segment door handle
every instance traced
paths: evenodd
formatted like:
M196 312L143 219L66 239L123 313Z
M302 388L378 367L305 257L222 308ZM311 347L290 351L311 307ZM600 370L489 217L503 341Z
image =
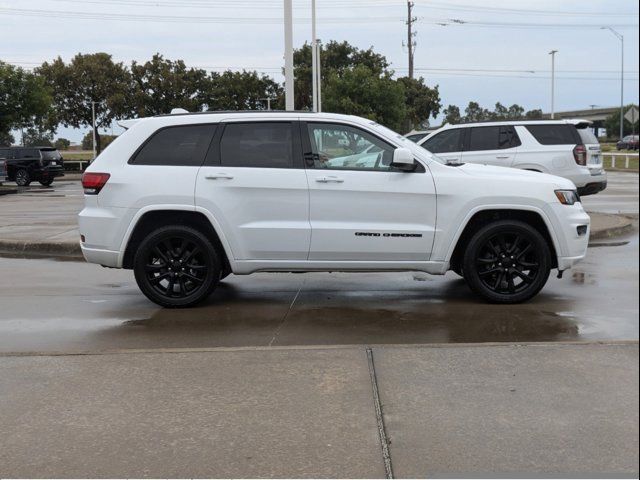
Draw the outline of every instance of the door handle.
M225 173L212 173L214 174L209 174L205 175L205 178L210 180L225 179L230 180L234 177Z
M511 157L507 155L508 156L496 156L496 159L508 159Z
M321 177L316 179L316 182L323 183L343 183L344 181L343 179L338 177L332 176L324 176L326 177Z

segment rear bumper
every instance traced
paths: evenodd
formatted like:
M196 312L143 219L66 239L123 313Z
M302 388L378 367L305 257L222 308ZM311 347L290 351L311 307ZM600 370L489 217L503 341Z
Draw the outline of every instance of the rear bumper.
M602 181L589 183L582 187L579 187L577 190L580 196L584 196L591 195L598 193L606 189L607 185L607 180Z

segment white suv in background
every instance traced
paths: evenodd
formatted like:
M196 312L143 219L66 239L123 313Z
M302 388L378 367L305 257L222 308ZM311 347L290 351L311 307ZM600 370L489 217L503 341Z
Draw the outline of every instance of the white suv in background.
M605 189L607 184L607 177L603 167L600 145L596 137L589 131L590 122L579 120L560 120L556 121L522 121L475 123L445 126L418 142L419 145L450 163L474 163L516 168L557 175L571 180L576 186L580 195L588 195L597 193Z
M463 276L472 290L490 302L511 303L529 300L543 288L553 267L563 272L585 256L591 223L571 182L563 178L517 170L477 165L448 165L411 141L369 120L346 115L285 112L237 112L169 115L124 122L130 128L118 138L90 165L83 177L85 207L78 216L82 250L87 261L110 267L133 269L139 287L148 298L165 307L190 306L206 298L226 275L268 271L419 271L441 275L451 269Z

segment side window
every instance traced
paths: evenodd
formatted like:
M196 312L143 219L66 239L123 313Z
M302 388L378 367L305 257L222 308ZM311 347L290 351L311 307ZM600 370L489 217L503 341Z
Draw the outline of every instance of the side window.
M459 152L463 150L463 129L450 129L437 134L426 141L421 146L423 147L432 153L437 154L442 153Z
M182 166L201 166L215 130L215 125L189 125L164 128L156 132L135 155L129 163L139 165Z
M280 168L293 168L293 125L289 122L252 122L250 123L230 123L226 125L220 143L220 155L221 165L233 167Z
M0 149L0 159L5 159L9 158L9 150L7 149Z
M394 147L363 130L351 126L336 124L324 124L310 123L306 125L313 153L313 168L320 169L370 170L389 171L393 157Z
M39 151L35 149L23 149L18 152L17 158L22 159L28 159L39 158L40 156Z
M546 125L527 125L526 128L535 138L541 145L565 145L580 144L581 140L575 126L564 124L550 124Z

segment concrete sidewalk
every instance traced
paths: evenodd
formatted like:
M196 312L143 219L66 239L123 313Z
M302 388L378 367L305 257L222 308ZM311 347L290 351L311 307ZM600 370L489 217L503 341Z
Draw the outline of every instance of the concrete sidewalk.
M0 253L18 255L28 257L68 257L74 259L82 259L79 243L79 232L77 226L77 215L83 206L83 194L79 183L64 178L51 188L37 186L21 189L19 194L0 197ZM632 219L626 216L596 213L590 213L592 220L592 229L591 240L600 240L628 233L633 227Z
M126 351L91 355L34 355L0 356L0 477L350 477L384 477L390 468L397 477L505 475L562 476L638 476L638 343L615 344L553 344L517 345L344 347Z

